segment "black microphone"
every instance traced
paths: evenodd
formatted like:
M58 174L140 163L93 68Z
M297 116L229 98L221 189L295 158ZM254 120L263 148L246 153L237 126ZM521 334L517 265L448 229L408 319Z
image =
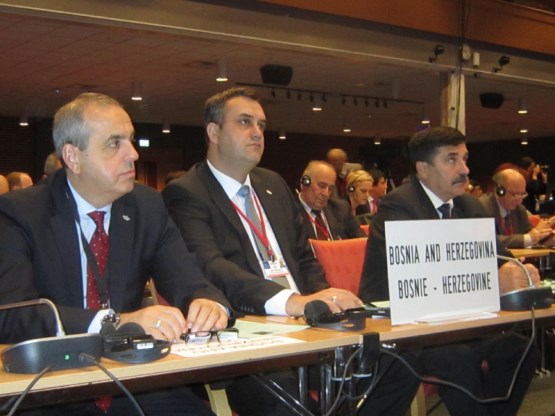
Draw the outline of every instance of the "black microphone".
M52 311L55 317L56 329L56 336L64 336L65 332L57 309L53 302L48 299L44 298L37 299L0 305L0 310L12 309L22 307L44 304L48 305Z
M500 305L502 310L517 311L528 310L532 308L539 309L549 308L553 302L553 293L551 287L535 287L528 271L524 265L518 260L514 258L500 255L496 255L499 259L508 261L518 265L524 272L528 281L529 287L508 292L500 296Z
M90 364L79 359L81 353L89 354L99 360L101 355L102 347L102 340L100 334L87 334L66 335L57 309L53 302L44 298L1 305L0 310L4 310L45 304L49 306L55 316L56 328L56 336L28 340L12 345L0 353L5 372L33 374L41 372L46 369L55 370L77 368L89 366Z
M304 314L307 324L311 326L331 329L336 330L350 330L354 331L364 329L366 324L364 316L359 316L352 314L350 314L348 310L337 313L332 313L326 302L319 300L315 300L305 304Z
M305 319L308 325L313 326L317 324L326 318L331 314L331 310L325 302L320 300L315 300L307 303L304 310Z

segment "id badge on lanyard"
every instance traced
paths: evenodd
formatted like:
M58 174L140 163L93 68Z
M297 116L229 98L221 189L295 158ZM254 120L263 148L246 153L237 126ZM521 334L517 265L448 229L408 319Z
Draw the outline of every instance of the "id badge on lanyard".
M265 278L271 280L286 277L290 274L288 269L282 257L273 261L260 261L261 265Z

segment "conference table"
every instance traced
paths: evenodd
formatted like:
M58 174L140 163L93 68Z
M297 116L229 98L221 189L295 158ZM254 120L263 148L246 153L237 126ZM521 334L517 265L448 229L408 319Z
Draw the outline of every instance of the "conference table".
M365 330L358 331L338 331L316 328L310 328L282 335L302 342L245 351L241 350L192 358L183 357L172 354L157 361L144 364L124 364L102 358L102 363L132 391L143 391L147 385L149 389L199 382L205 383L236 376L310 365L336 365L338 357L346 361L352 352L362 344L364 337L377 333L381 343L402 350L449 343L514 329L531 329L531 315L530 311L514 312L501 311L486 318L453 320L434 323L392 325L388 318L367 318ZM109 394L120 394L120 389L96 366L48 373L38 381L24 402L25 407L72 400ZM28 385L35 375L7 373L0 369L0 405L5 404L9 399L19 395ZM535 311L536 326L555 326L555 307ZM269 316L265 317L246 317L251 321L264 323L299 324L299 319Z
M517 259L521 259L523 258L533 260L537 260L537 264L538 268L541 272L542 278L545 278L547 273L551 270L551 259L553 254L555 254L555 249L547 247L538 247L536 248L532 248L510 249L511 254Z

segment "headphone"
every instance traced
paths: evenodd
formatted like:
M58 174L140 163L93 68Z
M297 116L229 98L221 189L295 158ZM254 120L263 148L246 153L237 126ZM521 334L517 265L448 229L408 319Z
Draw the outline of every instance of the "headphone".
M123 325L117 329L110 323L107 329L105 324L100 333L103 339L103 347L102 356L114 360L122 362L136 364L145 363L157 360L169 354L171 350L171 342L164 340L158 340L145 333L141 326L131 322Z
M300 184L307 187L311 185L311 180L310 176L309 176L305 174L305 175L302 176L300 180Z
M505 196L507 192L505 187L503 185L499 184L496 182L494 182L495 193L499 196L501 197Z
M357 180L362 177L366 175L370 175L366 172L363 172L354 177L347 185L346 188L347 192L351 193L355 191L355 187L354 185Z

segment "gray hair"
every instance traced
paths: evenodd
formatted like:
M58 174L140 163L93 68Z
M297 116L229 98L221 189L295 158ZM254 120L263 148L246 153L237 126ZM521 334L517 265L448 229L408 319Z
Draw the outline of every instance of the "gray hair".
M104 94L87 92L79 95L75 99L61 107L56 113L54 117L53 130L53 142L56 153L63 164L62 149L66 143L72 144L82 151L86 150L91 132L89 125L84 120L84 112L90 106L95 105L104 108L114 106L123 107L118 101Z

